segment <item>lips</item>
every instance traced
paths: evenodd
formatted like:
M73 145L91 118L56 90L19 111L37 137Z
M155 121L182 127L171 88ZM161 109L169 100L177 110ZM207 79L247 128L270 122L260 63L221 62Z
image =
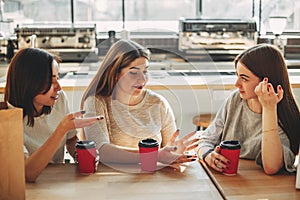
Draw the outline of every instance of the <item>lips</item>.
M55 100L57 100L59 96L59 94L54 95L49 97Z
M136 86L132 86L135 88L140 90L143 89L143 85L140 85Z

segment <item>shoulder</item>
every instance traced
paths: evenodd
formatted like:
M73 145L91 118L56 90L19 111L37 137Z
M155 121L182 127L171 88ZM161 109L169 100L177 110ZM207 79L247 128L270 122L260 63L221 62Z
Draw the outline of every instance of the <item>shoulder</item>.
M109 100L111 99L110 97L106 97L100 96L90 95L92 96L89 96L84 100L83 107L88 108L88 107L92 107L96 108L95 107L103 106L107 107L105 106L107 105Z
M234 104L242 102L243 100L240 96L240 94L238 90L234 90L227 98L226 100L227 104Z
M151 90L148 90L147 88L146 92L146 96L147 100L153 103L162 104L168 104L168 102L165 97Z
M68 107L68 99L66 93L64 91L60 91L58 98L56 102L53 107L53 109L62 110L66 110Z

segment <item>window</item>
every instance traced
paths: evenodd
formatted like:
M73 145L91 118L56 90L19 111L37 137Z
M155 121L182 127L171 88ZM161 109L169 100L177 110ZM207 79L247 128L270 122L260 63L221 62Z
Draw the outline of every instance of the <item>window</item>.
M269 16L283 16L287 18L287 24L284 31L299 31L300 27L300 0L294 0L222 0L160 0L73 0L73 19L75 23L95 23L99 32L106 32L109 30L121 31L124 27L129 30L148 29L165 29L178 32L178 21L180 17L189 18L201 17L205 18L234 19L246 19L254 17L258 23L260 18L260 26L262 34L270 31L269 20ZM14 24L31 23L72 23L71 0L34 0L20 1L14 0L2 0L1 18L6 19L14 19Z

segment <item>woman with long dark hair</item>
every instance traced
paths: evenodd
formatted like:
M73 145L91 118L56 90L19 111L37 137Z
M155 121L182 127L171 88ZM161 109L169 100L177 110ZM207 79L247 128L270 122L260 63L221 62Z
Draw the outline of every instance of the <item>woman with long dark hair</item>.
M267 44L259 44L246 50L235 58L234 62L237 75L237 79L235 85L238 89L231 94L218 112L215 118L207 129L199 134L200 140L198 154L206 163L214 169L221 172L227 167L227 163L231 161L219 154L220 147L217 145L223 140L239 140L242 146L240 157L248 159L255 159L257 164L263 167L266 174L274 174L283 169L287 171L292 172L296 170L293 164L299 147L300 135L300 119L299 108L293 94L289 80L288 71L282 53L274 46Z

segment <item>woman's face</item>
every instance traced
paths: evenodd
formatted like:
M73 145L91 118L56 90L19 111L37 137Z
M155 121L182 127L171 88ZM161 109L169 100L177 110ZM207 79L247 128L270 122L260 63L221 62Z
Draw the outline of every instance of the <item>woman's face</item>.
M253 74L245 65L238 61L236 69L237 75L237 79L235 83L235 86L239 89L240 95L241 98L245 100L257 97L254 91L256 86L258 85L261 80L260 79L260 78Z
M39 112L42 110L43 106L53 106L58 98L59 92L61 89L61 87L59 83L58 82L58 78L59 68L58 63L54 60L52 64L52 83L50 89L44 94L39 94L36 96L35 97L33 101L34 105L38 112Z
M117 82L116 86L117 92L119 92L132 96L137 96L141 94L143 89L146 84L148 80L148 70L149 62L146 58L142 57L140 57L131 62L130 65L122 69L117 78Z

